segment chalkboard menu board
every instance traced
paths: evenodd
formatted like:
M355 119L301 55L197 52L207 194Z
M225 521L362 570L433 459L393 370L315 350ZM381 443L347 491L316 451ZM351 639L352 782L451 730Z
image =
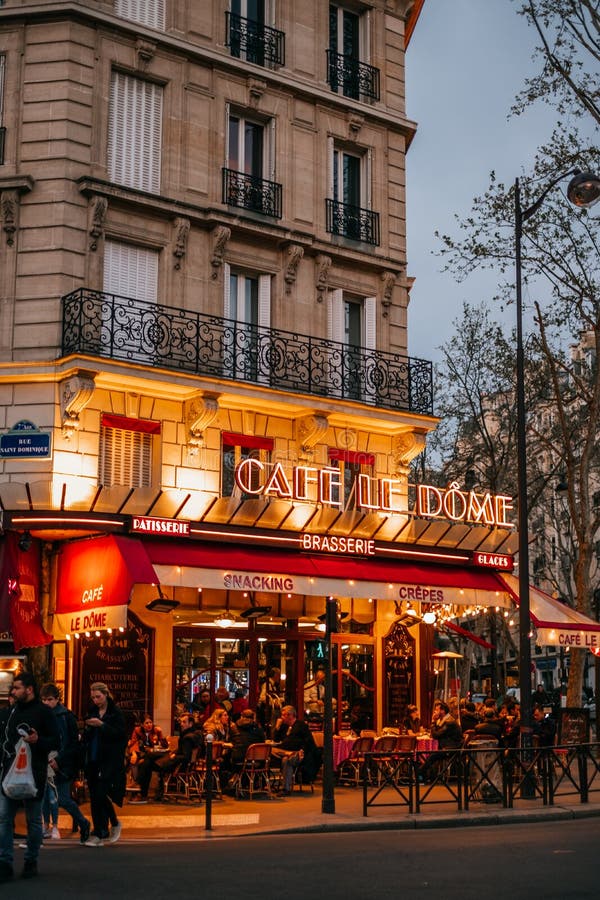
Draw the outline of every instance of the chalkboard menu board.
M128 616L128 628L123 632L103 633L99 636L83 637L77 642L80 650L79 669L79 702L76 707L80 718L84 718L89 705L89 691L91 683L102 682L107 685L114 700L124 713L129 732L147 711L152 716L152 703L151 655L153 643L153 629L147 628L130 612Z
M407 714L407 705L413 701L412 693L414 677L414 642L405 627L396 621L384 639L385 673L385 725L399 727Z
M589 743L590 737L589 710L581 708L563 708L560 710L559 721L558 742L560 745L565 744L578 744Z

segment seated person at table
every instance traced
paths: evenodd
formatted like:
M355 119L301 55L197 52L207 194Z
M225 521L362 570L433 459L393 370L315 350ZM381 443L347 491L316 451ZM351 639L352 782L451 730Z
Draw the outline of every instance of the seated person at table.
M350 729L355 735L360 736L361 731L370 729L372 726L372 715L370 709L360 701L355 701L352 706L350 712L349 723Z
M231 716L233 709L233 703L230 697L229 690L224 686L220 686L217 690L215 696L215 707L223 709Z
M203 746L203 738L194 726L193 716L189 713L183 713L179 719L180 733L178 741L177 750L166 753L158 759L153 760L153 769L159 773L159 786L156 799L161 800L164 792L164 775L176 769L181 765L186 766L190 764L195 749L202 750Z
M140 802L147 802L147 795L156 756L151 755L152 751L161 750L168 751L168 742L164 737L159 726L154 725L151 716L146 715L141 725L135 727L127 746L127 753L135 778L140 788Z
M479 724L480 720L477 714L475 705L472 701L462 698L460 701L460 722L463 733L474 729Z
M214 741L230 742L230 724L228 712L222 708L217 708L209 718L205 722L203 727L204 735L212 734Z
M257 743L263 743L265 740L265 734L261 726L257 724L255 714L252 709L246 708L241 714L238 721L231 726L230 733L232 747L230 759L232 769L234 770L242 765L247 748L252 744Z
M422 729L420 715L417 705L411 704L407 708L407 715L402 724L406 731L410 735L418 735Z
M554 719L548 714L546 714L542 705L536 704L533 709L533 733L534 745L541 748L553 747L556 733L556 724Z
M430 731L438 719L440 718L441 706L445 704L439 699L434 701L433 705L431 721L430 726Z
M272 749L272 757L281 763L283 779L283 795L291 795L293 784L294 772L303 761L314 763L317 756L317 751L312 734L306 723L298 719L296 709L292 706L288 705L283 707L280 719L276 725L273 737L275 744Z
M431 727L431 737L437 740L439 750L429 754L419 773L424 782L428 780L433 766L444 759L444 754L438 751L458 749L462 747L462 732L459 724L455 717L451 715L449 706L444 701L439 701L438 714Z
M470 736L470 740L494 739L500 742L503 731L503 726L495 707L485 707L483 720L473 729Z

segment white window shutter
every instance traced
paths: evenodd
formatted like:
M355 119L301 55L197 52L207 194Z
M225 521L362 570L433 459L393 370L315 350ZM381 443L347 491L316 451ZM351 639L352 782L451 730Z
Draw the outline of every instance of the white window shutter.
M160 192L160 181L162 134L163 89L159 86L119 72L113 72L111 81L108 144L108 170L110 178L114 181L137 189L155 192Z
M368 297L364 299L364 344L365 348L373 350L377 348L377 331L376 308L376 297Z
M99 463L99 480L103 486L123 485L131 487L149 487L152 483L152 435L141 432L103 426L101 431Z
M158 252L143 248L106 239L104 250L104 267L103 290L108 293L154 303L158 300Z
M225 157L224 164L225 168L230 168L229 161L230 163L230 149L229 145L230 131L230 104L226 102L225 107Z
M225 319L232 319L231 310L231 271L229 263L224 263L223 267L224 279L223 315Z
M258 325L262 328L270 328L271 314L271 276L263 274L258 277Z
M127 19L141 23L151 28L164 29L165 25L165 0L115 0L115 11L117 15Z
M276 171L275 167L276 159L276 141L275 120L273 117L269 122L266 132L267 141L268 169L268 173L266 177L273 182L275 181Z
M340 288L330 292L330 303L328 319L328 324L330 331L330 339L340 343L344 343L345 337L345 314L343 292Z
M371 25L371 14L369 9L360 16L359 25L359 50L361 62L370 63L371 57L370 39Z

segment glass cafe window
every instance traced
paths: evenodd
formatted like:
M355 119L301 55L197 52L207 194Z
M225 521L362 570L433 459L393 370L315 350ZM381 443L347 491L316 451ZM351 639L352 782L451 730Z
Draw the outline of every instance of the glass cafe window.
M341 472L340 480L343 487L343 498L333 496L337 502L343 499L342 508L353 508L356 504L356 496L358 475L363 474L373 478L375 458L372 454L353 451L344 451L333 448L328 448L329 466L337 466Z
M238 495L240 491L235 482L235 468L242 460L251 458L260 460L264 464L269 462L273 443L271 439L224 432L222 438L221 493L223 497ZM241 499L248 499L251 495L243 494ZM258 472L253 478L258 482Z
M353 635L338 639L334 642L332 655L334 712L337 729L349 729L355 727L359 730L373 727L374 717L374 644L359 643ZM324 640L319 639L305 642L305 714L311 719L322 717L319 701L310 694L310 685L314 684L317 671L325 665L326 644Z
M239 691L243 697L247 694L249 686L249 673L248 666L249 642L224 636L212 638L203 638L175 636L175 658L176 662L175 681L175 702L181 708L193 710L202 690L208 690L212 697L219 687L226 686L233 701Z

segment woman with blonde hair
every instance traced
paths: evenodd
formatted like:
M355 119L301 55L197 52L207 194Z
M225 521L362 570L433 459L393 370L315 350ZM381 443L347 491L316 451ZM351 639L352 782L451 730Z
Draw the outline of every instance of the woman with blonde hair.
M215 741L219 741L228 742L230 735L230 728L229 715L227 711L221 708L217 708L207 720L204 724L203 729L205 735L212 734Z
M103 845L104 839L113 844L120 839L121 828L112 803L122 807L125 791L125 750L127 742L126 728L124 716L112 698L107 685L101 682L94 682L90 688L90 706L85 722L84 739L86 750L86 762L85 769L90 795L93 830L84 846L98 847Z

